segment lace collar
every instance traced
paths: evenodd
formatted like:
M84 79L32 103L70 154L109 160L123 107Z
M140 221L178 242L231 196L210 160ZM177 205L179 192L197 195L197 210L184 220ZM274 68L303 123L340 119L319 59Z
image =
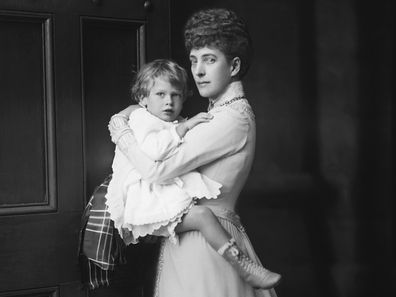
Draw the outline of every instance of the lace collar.
M230 84L225 92L218 98L214 100L209 99L209 105L208 110L218 107L230 104L230 103L240 99L245 98L242 82L240 81L236 81L231 83Z

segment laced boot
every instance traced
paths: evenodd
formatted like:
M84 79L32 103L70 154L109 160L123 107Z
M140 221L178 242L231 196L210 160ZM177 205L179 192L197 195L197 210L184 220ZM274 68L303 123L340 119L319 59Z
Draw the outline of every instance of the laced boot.
M279 283L281 279L281 275L270 271L266 269L260 265L255 263L246 255L242 252L236 244L234 239L232 237L228 242L223 245L217 252L224 257L237 271L240 276L248 283L255 288L269 289L275 286Z

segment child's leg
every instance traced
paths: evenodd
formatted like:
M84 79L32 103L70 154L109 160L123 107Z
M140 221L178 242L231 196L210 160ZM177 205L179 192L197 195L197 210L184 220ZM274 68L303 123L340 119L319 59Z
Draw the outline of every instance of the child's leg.
M189 212L184 216L181 223L176 227L175 232L180 233L190 231L200 231L209 244L234 267L242 278L254 287L266 289L270 288L278 284L281 278L279 274L270 271L255 263L239 249L234 240L222 226L211 210L207 207L198 205L191 208Z
M227 242L232 238L228 233L222 226L215 215L213 213L208 207L196 205L190 209L190 210L183 218L181 223L176 227L175 231L178 233L189 231L200 231L205 238L208 242L216 251L220 248Z

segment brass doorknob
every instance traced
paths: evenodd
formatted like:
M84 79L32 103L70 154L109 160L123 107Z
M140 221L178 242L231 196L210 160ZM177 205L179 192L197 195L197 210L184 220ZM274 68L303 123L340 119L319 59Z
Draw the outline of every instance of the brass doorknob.
M152 2L148 0L146 0L145 2L144 0L144 5L143 5L145 10L148 11L150 11L152 8Z

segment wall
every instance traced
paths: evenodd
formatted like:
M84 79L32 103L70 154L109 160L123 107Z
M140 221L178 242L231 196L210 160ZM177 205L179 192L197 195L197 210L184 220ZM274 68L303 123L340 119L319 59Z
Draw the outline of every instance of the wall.
M349 0L345 1L313 0L309 1L267 0L219 1L172 1L171 39L172 57L188 68L187 56L183 48L182 27L189 15L197 9L207 7L227 7L233 9L245 19L250 30L255 47L254 62L244 82L249 100L255 111L257 126L257 147L254 166L245 189L240 198L239 212L258 253L266 266L284 275L284 281L277 289L279 296L377 296L394 294L396 290L393 281L395 277L395 204L392 200L394 171L392 133L395 66L395 4L391 1L378 1L369 5ZM192 85L195 94L186 104L186 116L205 109L206 104Z

